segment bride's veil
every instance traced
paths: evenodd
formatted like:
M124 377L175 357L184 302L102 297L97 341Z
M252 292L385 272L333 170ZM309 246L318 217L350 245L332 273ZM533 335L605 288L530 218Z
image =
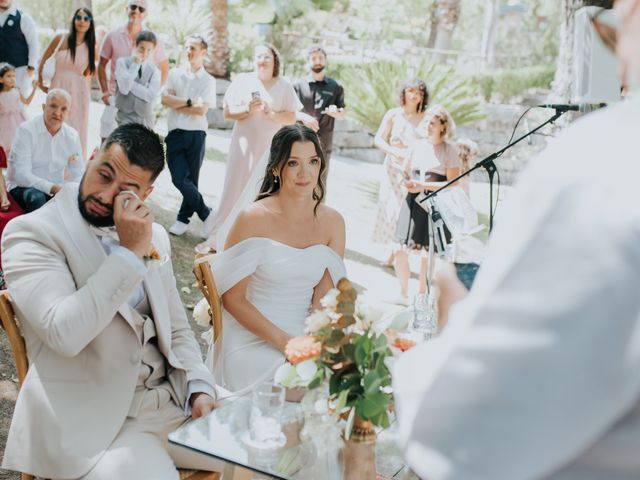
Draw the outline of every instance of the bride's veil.
M240 213L252 203L254 202L258 193L265 175L271 150L267 149L253 169L249 180L245 186L243 191L224 223L219 227L216 238L216 247L217 252L223 251L227 236L236 219Z

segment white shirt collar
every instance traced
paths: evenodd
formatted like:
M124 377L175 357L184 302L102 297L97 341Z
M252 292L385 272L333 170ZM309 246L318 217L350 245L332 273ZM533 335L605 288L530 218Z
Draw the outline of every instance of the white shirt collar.
M38 133L45 133L50 136L50 137L55 138L59 136L61 137L65 137L65 128L66 124L64 122L62 125L59 131L54 135L51 134L48 130L45 124L44 119L44 114L40 114L40 120L36 123L37 127Z
M4 26L5 23L9 16L15 16L17 12L17 7L15 3L15 1L6 11L0 14L0 26Z

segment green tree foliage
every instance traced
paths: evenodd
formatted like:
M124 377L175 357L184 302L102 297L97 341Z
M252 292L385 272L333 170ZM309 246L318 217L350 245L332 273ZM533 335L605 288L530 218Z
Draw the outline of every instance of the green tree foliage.
M162 13L149 21L150 25L154 31L169 36L165 46L170 59L178 64L184 55L184 42L190 36L196 34L204 37L209 43L211 31L211 12L208 0L180 0L179 2L169 1L162 2Z
M543 65L539 66L527 67L517 69L497 69L478 73L469 77L472 84L477 85L486 101L495 101L506 102L521 94L531 88L540 88L549 89L554 78L556 68L555 65Z
M386 111L398 105L398 90L403 81L408 77L408 72L414 71L413 76L417 76L425 81L429 90L431 105L441 105L448 109L457 125L460 125L484 118L477 90L468 79L458 76L453 68L440 66L424 61L417 65L404 60L399 62L379 61L362 65L344 66L336 70L336 75L345 88L350 115L372 133L377 130Z

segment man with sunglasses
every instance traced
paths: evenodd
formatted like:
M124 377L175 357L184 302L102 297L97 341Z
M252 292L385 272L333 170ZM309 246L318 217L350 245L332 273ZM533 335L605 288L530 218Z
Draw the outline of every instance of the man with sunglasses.
M14 0L0 0L0 62L6 62L16 67L16 74L17 84L26 98L31 90L31 79L34 74L38 59L39 51L38 37L34 20L27 14L17 9Z
M449 310L447 325L438 338L406 352L395 364L393 382L401 438L410 467L423 479L477 479L628 480L640 478L640 297L640 205L638 146L640 127L640 0L617 0L613 6L619 20L614 37L620 80L629 93L627 101L586 115L562 132L537 159L533 160L511 193L489 243L488 254L467 297L451 268L438 282L440 315Z
M148 0L129 0L126 9L128 17L127 24L113 30L106 36L100 51L100 62L98 68L98 76L102 93L102 97L105 107L101 120L101 127L100 131L102 139L106 138L116 127L116 115L117 111L115 105L116 81L116 67L118 59L124 57L130 57L136 49L136 37L143 29L143 21L148 17ZM159 68L161 75L161 84L165 83L169 70L168 57L165 51L163 41L158 37L152 61ZM106 65L110 63L110 75L107 81Z

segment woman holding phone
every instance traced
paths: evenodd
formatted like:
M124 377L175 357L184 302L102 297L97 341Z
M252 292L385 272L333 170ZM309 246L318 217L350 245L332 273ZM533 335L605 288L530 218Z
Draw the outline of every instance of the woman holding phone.
M228 120L235 120L230 143L224 185L214 223L208 239L196 247L197 252L205 252L224 244L226 232L239 212L248 205L238 205L241 198L249 198L252 202L260 185L250 185L250 180L258 163L267 152L274 134L284 125L295 123L295 114L302 106L290 82L280 75L281 60L278 51L273 45L264 43L254 46L254 71L236 75L223 98L224 118ZM252 190L248 195L242 195L246 189Z

